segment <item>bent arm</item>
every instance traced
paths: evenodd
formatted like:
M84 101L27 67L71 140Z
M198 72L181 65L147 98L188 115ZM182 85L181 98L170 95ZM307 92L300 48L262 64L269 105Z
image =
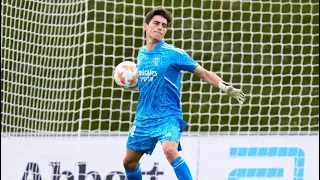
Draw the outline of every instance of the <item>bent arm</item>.
M194 73L195 75L199 76L202 80L215 87L219 87L219 82L223 80L218 76L218 75L203 68L202 66L198 65L195 70Z

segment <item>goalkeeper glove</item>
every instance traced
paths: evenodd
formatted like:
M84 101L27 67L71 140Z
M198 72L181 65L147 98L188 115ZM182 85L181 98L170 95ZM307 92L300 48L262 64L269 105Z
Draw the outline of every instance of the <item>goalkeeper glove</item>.
M218 84L219 88L223 91L228 95L234 98L241 104L245 103L246 97L242 90L241 89L237 89L233 87L225 82L221 80Z

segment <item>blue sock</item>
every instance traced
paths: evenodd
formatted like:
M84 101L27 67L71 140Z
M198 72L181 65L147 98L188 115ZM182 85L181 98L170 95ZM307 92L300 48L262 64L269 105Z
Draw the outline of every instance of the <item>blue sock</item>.
M177 157L174 161L170 163L171 165L174 169L176 175L179 180L192 180L192 177L189 169L187 164L186 163L181 157L180 155L179 157Z
M142 180L142 173L140 167L140 162L137 167L135 169L131 170L126 170L125 168L126 177L127 175L127 180Z

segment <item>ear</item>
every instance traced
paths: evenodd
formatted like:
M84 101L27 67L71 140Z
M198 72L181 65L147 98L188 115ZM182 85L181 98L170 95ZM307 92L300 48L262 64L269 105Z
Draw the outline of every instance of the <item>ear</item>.
M144 23L143 26L144 31L148 30L147 29L148 24L146 23Z

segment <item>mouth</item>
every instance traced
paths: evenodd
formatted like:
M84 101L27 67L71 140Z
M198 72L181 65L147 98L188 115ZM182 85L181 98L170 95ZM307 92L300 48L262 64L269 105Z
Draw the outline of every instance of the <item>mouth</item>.
M160 35L161 37L162 35L162 33L158 32L155 32L155 33Z

